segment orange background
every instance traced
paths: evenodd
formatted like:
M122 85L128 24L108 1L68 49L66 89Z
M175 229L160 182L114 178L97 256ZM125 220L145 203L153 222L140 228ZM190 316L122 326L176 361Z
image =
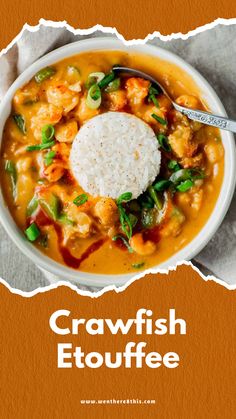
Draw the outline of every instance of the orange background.
M223 2L219 0L122 0L115 1L113 0L42 0L17 0L2 1L0 19L1 25L0 48L4 48L21 29L24 23L28 23L35 26L41 18L57 21L61 21L65 20L71 25L75 27L84 29L90 27L99 23L105 26L116 27L119 32L128 39L137 38L143 38L151 32L158 31L165 35L174 32L181 32L185 33L197 27L213 21L219 17L226 18L236 17L236 2L232 0L226 0Z
M149 276L133 284L122 293L109 292L98 298L82 297L67 287L63 287L29 298L11 294L4 286L0 286L1 302L1 392L0 417L6 419L31 419L121 418L202 419L234 419L236 410L235 385L236 368L235 355L236 327L235 329L236 307L235 301L236 291L230 291L212 281L205 282L200 276L189 267L183 267L169 274ZM59 309L71 310L71 318L110 318L114 320L121 317L125 321L129 318L134 318L139 308L152 309L153 319L166 317L170 308L176 308L176 317L185 319L187 326L187 335L180 335L148 336L131 333L127 335L88 335L82 327L79 335L58 336L52 332L49 326L49 319L52 313ZM63 342L72 343L76 346L81 346L84 352L124 351L125 346L128 341L147 341L146 352L156 351L163 354L172 350L180 355L180 364L176 369L158 368L127 369L121 368L114 370L103 367L95 370L87 368L57 369L57 344ZM80 399L156 399L156 405L107 405L89 406L80 404ZM70 324L61 320L59 324L67 328Z
M235 386L236 367L234 346L236 339L235 321L236 317L235 291L231 291L213 282L205 282L189 267L183 267L167 275L155 275L139 281L120 294L110 292L97 299L79 296L68 288L64 287L29 298L17 296L0 284L0 344L1 389L0 418L9 419L34 419L121 418L202 419L234 418L236 409ZM186 32L220 17L228 18L236 16L236 2L216 0L148 1L75 0L66 1L9 0L1 3L0 26L0 48L4 48L18 33L26 22L34 26L41 17L53 20L67 20L69 24L77 28L87 28L97 23L114 27L128 39L141 38L156 30L164 34L175 32ZM140 307L151 308L156 317L166 316L168 308L175 308L178 316L187 321L187 336L145 336L148 350L155 350L163 354L169 351L176 351L180 356L180 365L177 369L169 370L162 367L153 371L145 367L141 370L133 369L108 370L104 368L79 370L75 367L71 370L58 370L56 364L57 343L67 341L83 347L86 352L93 350L100 352L124 350L125 344L133 339L137 341L142 340L134 336L117 336L93 337L84 333L79 337L59 337L53 334L48 325L49 318L53 311L63 308L71 310L75 317L84 317L132 318ZM156 399L155 406L87 406L80 405L80 399L90 399L125 398Z

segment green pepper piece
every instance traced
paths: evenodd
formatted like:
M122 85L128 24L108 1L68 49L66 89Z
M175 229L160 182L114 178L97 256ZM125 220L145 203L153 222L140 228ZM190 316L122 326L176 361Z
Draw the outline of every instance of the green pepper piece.
M56 195L52 194L50 200L50 202L45 201L47 200L41 199L39 201L40 205L43 207L49 216L51 218L55 221L59 219L60 215L60 204L61 204L60 200Z
M54 68L50 67L46 67L37 72L35 76L35 80L37 83L41 83L45 80L48 79L53 76L56 72L56 70Z
M142 211L141 220L142 226L145 228L151 228L156 225L157 215L157 210L154 208L149 208L151 209L145 208Z
M29 203L27 207L26 213L27 217L29 217L35 212L38 207L38 202L39 204L37 197L36 198L35 194Z
M131 223L133 229L135 227L138 221L138 218L133 214L131 213L128 215Z
M138 269L142 268L145 264L145 262L142 262L138 263L133 263L132 266L133 268Z
M24 134L26 134L26 126L24 118L21 114L16 114L12 116L14 117L13 118L20 131Z
M82 194L78 196L73 200L73 202L76 206L80 206L87 202L88 200L88 196L86 194Z
M62 223L62 224L69 225L73 225L75 224L73 220L69 219L67 215L64 213L63 213L59 216L58 221Z
M32 223L25 231L26 236L29 241L34 242L40 235L40 231L37 226L36 223Z
M16 195L17 177L17 172L16 167L14 162L10 160L7 160L5 163L5 171L9 174L11 182L13 198L15 199Z

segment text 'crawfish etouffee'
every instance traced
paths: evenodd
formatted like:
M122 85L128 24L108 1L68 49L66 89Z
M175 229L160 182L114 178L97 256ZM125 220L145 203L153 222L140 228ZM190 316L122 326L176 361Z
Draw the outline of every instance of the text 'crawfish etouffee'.
M112 71L116 64L138 69L150 74L159 81L178 104L191 108L206 110L199 91L193 80L178 67L153 57L119 51L95 51L74 56L41 70L25 85L16 92L13 99L12 110L4 129L1 153L1 184L6 203L15 221L25 237L44 254L70 268L93 273L118 274L150 268L168 259L185 246L199 233L214 209L221 188L224 172L224 150L219 131L214 128L192 121L174 109L169 99L147 80ZM80 139L78 153L74 154L73 149L80 134L87 126L89 133L89 122L93 122L94 136L98 138L98 150L93 136L86 144ZM116 122L115 114L119 117L134 116L131 122L132 148L136 142L138 148L131 152L131 137L123 135L125 127ZM107 112L110 116L110 130L100 121L99 130L94 122ZM149 144L144 134L145 152L142 155L142 145L137 136L147 132L152 136ZM119 191L119 196L110 194L104 188L105 194L91 191L102 191L105 184L113 191ZM72 160L78 159L78 179L72 167ZM146 185L137 197L134 192L136 185ZM144 125L144 130L136 128L135 118ZM100 175L96 177L96 164L100 166ZM144 168L134 175L134 167L140 167ZM130 188L123 182L123 178L130 182ZM119 147L122 158L118 159ZM124 139L119 144L119 135ZM124 189L115 187L124 184ZM105 142L105 131L109 136Z

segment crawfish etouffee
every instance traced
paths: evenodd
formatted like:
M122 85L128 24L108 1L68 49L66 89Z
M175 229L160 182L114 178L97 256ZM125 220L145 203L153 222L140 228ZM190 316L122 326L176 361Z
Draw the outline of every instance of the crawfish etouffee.
M28 240L42 252L57 261L71 268L93 273L118 274L149 268L166 260L190 242L204 226L214 207L221 187L224 170L224 152L219 131L214 128L192 121L174 109L169 99L147 80L113 73L113 66L118 64L142 70L159 80L176 102L190 108L206 109L195 82L178 67L153 57L118 51L96 51L71 57L41 70L24 86L14 94L11 113L5 125L1 154L1 182L6 203L15 221ZM152 129L161 158L156 177L140 195L135 197L127 187L117 197L94 195L82 188L74 176L70 158L74 140L84 125L93 118L108 112L131 114L143 121ZM129 135L122 150L129 149ZM138 175L143 179L148 166ZM94 164L88 157L88 168ZM114 186L118 180L114 174ZM138 152L135 159L141 158ZM111 135L110 144L114 141Z

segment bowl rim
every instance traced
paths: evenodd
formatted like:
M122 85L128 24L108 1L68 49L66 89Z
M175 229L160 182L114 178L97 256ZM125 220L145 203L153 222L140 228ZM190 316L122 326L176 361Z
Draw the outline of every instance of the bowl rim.
M221 130L221 134L225 150L225 162L227 159L227 165L225 164L224 178L218 198L214 208L206 223L197 235L185 246L171 257L162 263L146 270L124 274L98 274L79 271L75 270L55 261L42 253L30 243L29 243L15 223L13 218L8 210L0 187L0 220L4 228L10 237L20 250L38 266L45 271L54 275L61 279L68 280L83 285L101 287L111 285L121 286L135 276L149 272L155 272L172 267L185 260L190 260L203 249L210 240L219 227L225 216L231 202L233 196L236 180L236 153L234 136L231 132ZM208 97L214 105L212 110L223 116L227 116L223 105L215 91L204 77L193 67L180 57L172 52L160 47L145 43L129 45L114 37L97 37L77 41L63 46L50 52L37 60L26 69L13 83L5 95L0 105L0 148L3 129L11 108L11 101L16 90L30 80L36 72L42 68L79 53L88 51L121 50L129 52L134 51L138 53L155 56L163 60L171 62L181 68L194 79L195 83L202 91L207 92Z

